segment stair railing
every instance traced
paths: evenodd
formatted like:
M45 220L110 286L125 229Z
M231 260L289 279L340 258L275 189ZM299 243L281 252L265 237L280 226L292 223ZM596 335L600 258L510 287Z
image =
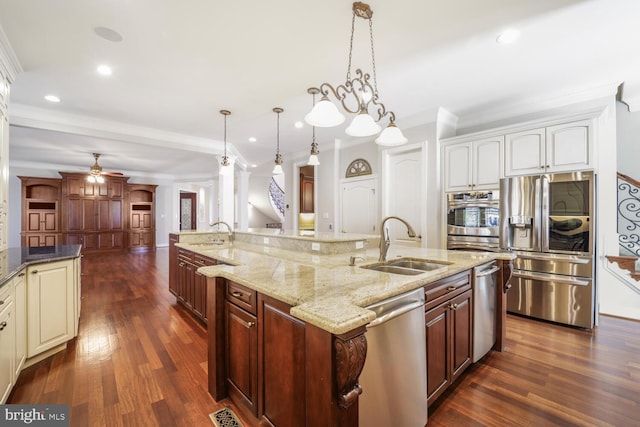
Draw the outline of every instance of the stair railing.
M617 224L620 247L640 258L640 182L618 172L617 175L617 199L618 219Z
M285 208L285 195L284 191L272 177L269 183L269 197L271 204L281 220L285 219L284 218Z

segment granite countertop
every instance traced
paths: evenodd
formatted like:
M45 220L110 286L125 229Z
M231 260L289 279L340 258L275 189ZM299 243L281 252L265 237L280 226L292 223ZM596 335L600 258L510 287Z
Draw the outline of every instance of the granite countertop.
M175 245L228 264L198 268L198 272L206 276L227 278L292 306L291 315L334 334L342 334L375 320L375 314L364 307L402 293L422 287L427 284L496 259L513 259L513 254L499 253L454 251L396 246L391 246L387 258L406 257L426 259L448 263L445 267L413 276L384 273L363 268L359 266L378 263L379 250L374 248L352 254L363 258L356 261L357 266L348 266L350 254L320 255L240 242L221 245L179 243Z
M315 232L288 230L269 228L252 228L245 230L233 229L235 235L243 234L242 235L269 237L273 236L281 238L304 240L310 240L329 243L338 242L345 242L378 239L380 235L328 232ZM169 233L172 234L189 236L204 235L210 235L217 232L224 234L228 234L226 228L222 227L220 229L216 228L207 230L188 230L176 231Z
M80 256L82 245L60 245L58 246L10 248L0 252L0 258L3 262L0 266L0 286L2 286L21 270L31 264L50 262L73 258Z

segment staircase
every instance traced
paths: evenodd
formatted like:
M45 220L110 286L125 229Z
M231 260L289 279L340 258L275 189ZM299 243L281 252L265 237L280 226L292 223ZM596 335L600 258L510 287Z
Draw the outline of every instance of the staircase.
M619 250L619 254L614 256L606 256L609 262L617 264L622 270L626 270L625 279L626 284L636 292L640 294L640 218L640 182L623 174L618 173L617 187L618 197L617 195Z

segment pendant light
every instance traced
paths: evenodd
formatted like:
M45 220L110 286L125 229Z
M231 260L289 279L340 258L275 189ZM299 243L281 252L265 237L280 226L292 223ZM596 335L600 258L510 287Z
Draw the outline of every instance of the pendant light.
M318 155L319 153L315 135L315 126L312 125L312 138L311 149L309 159L307 164L312 166L316 166L320 164L319 162ZM315 105L315 95L319 93L319 88L309 88L308 93L312 94L313 102L314 107Z
M227 176L233 173L232 166L227 155L227 116L231 114L231 112L227 110L220 110L220 114L224 115L224 155L222 156L222 160L220 164L220 175L224 175Z
M275 175L280 175L284 173L282 166L282 157L279 150L279 131L280 119L279 121L280 114L284 111L281 107L276 107L272 109L277 115L277 146L275 160L275 164L274 168L272 172Z
M407 139L395 124L395 114L387 109L379 100L374 49L372 19L373 12L368 4L360 2L354 2L352 6L352 20L347 72L345 82L336 86L324 82L317 88L312 88L322 95L321 99L305 117L305 121L312 126L325 127L332 127L340 125L345 121L345 117L339 110L338 105L345 111L356 115L349 126L345 130L348 135L356 137L365 137L380 134L374 141L381 145L400 145L406 143ZM367 20L369 28L372 75L364 72L359 68L355 70L355 78L351 75L354 33L356 17ZM383 130L377 122L385 117L389 117L389 125ZM338 107L329 99L330 95L337 101ZM376 114L375 118L370 114L369 110Z

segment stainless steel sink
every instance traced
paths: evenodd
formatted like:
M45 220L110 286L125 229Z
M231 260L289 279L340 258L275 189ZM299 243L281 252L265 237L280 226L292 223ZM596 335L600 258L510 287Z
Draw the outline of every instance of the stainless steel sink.
M424 273L424 271L420 270L402 267L387 265L383 264L381 265L361 266L361 268L369 269L378 271L383 272L398 274L407 275L416 275Z
M452 264L448 262L413 258L398 258L400 259L391 260L381 263L360 266L361 268L396 274L407 275L416 275L446 267L446 266Z
M445 267L450 263L446 263L430 261L414 259L401 259L399 260L393 260L386 263L391 266L402 267L420 270L425 271L430 271Z

